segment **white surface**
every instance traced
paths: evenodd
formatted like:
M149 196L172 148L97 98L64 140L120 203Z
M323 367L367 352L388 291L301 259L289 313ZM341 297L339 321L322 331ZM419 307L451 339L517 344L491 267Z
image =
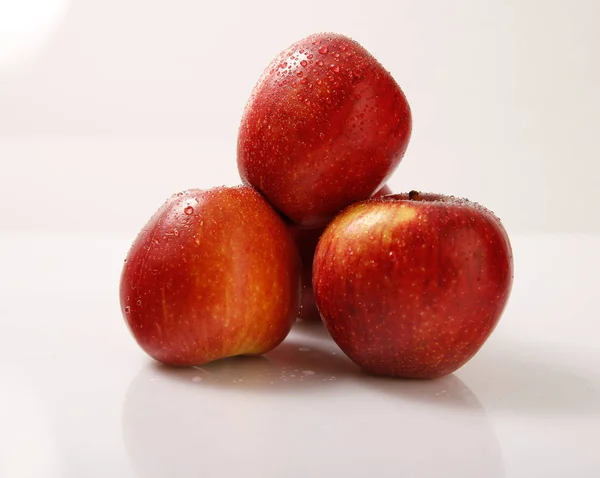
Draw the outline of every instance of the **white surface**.
M127 331L118 306L118 281L123 259L132 238L65 235L1 235L0 248L0 478L181 477L358 477L489 478L562 477L595 478L600 476L600 354L597 304L599 297L600 235L514 236L515 280L512 298L498 328L479 354L455 375L435 381L388 380L364 376L341 354L322 328L299 325L283 344L264 359L237 359L189 370L175 370L157 365L139 349Z
M354 37L380 60L404 89L414 112L414 132L406 157L390 183L396 191L418 189L469 197L493 209L511 232L554 231L600 232L600 190L596 184L600 169L597 133L600 129L600 31L597 27L600 5L597 0L412 1L408 0L307 0L297 3L268 0L179 1L115 0L0 0L0 231L99 232L114 231L134 235L166 197L184 188L237 183L235 144L241 112L260 73L281 49L315 31L336 31ZM41 197L50 214L37 212Z
M600 476L600 327L598 320L600 235L514 236L519 231L600 232L598 140L600 99L599 1L587 0L430 1L307 0L299 4L269 0L211 2L122 0L0 0L0 478L211 477L342 477L593 478ZM498 329L476 358L453 376L430 383L375 379L361 374L330 341L323 329L300 327L265 360L233 360L196 370L173 371L156 365L140 351L126 329L118 307L118 281L123 258L135 234L168 195L183 189L238 183L234 148L241 112L262 69L286 45L316 31L336 31L356 38L389 69L406 93L413 110L415 131L406 156L390 183L394 190L420 189L471 197L496 211L513 239L517 271L512 299Z

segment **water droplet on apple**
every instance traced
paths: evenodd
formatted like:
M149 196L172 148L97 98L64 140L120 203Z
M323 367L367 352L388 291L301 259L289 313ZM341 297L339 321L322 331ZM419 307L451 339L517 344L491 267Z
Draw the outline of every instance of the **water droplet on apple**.
M188 206L184 209L184 213L187 215L192 215L194 212L194 208L192 206Z
M323 46L319 48L318 51L320 54L325 55L328 53L328 48L327 46Z
M179 232L177 228L174 228L173 231L173 235L178 236L179 234Z
M126 314L130 314L131 309L130 306L126 306L125 308L125 312Z
M318 60L320 61L317 61L317 65L320 67L321 67L325 64L324 63L322 60Z
M298 350L301 352L306 352L311 350L310 348L304 347L300 347Z
M199 376L194 376L192 379L193 382L198 382L202 381L202 378Z
M302 373L306 375L315 375L315 372L311 370L304 370Z
M139 307L140 306L142 305L142 301L138 299L136 303Z
M302 60L300 63L302 67L306 67L308 64L309 63L305 60Z

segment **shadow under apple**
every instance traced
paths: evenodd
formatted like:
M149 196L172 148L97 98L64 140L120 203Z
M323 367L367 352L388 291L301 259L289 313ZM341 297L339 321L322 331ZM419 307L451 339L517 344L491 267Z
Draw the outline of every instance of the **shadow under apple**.
M204 477L242 474L246 477L317 476L440 477L452 476L493 478L505 476L500 448L484 410L475 396L457 376L431 381L415 381L384 379L364 374L334 347L320 346L313 341L299 340L297 334L265 357L231 359L192 369L175 369L154 365L144 367L130 385L123 406L123 436L131 463L140 477L188 476L196 473Z
M220 360L201 366L186 368L175 368L152 362L148 368L162 379L187 383L201 388L234 389L245 392L260 391L274 393L292 390L296 393L308 392L313 386L333 385L336 381L361 374L360 370L339 351L330 351L305 341L289 338L270 353L258 357L240 356Z

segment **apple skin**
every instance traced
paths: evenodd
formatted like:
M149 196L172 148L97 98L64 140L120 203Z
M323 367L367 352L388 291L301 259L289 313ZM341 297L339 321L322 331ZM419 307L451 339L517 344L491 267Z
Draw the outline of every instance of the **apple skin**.
M434 378L452 373L474 356L493 331L506 305L512 285L513 271L512 251L508 237L498 218L481 206L463 199L413 192L364 201L350 206L333 220L322 235L316 250L313 268L313 284L316 303L326 327L337 344L363 370L378 375L411 378Z
M300 277L301 265L297 250L287 226L277 213L258 192L248 186L215 188L210 190L189 190L172 196L154 215L135 240L126 259L120 282L120 298L123 315L134 337L143 350L156 360L169 365L182 366L200 365L221 358L238 355L258 355L268 352L282 342L294 323L299 307L301 290Z
M315 302L312 285L312 275L314 255L318 242L325 229L324 227L308 229L301 228L291 224L290 231L298 248L302 263L302 286L303 290L301 303L298 318L308 321L321 321L320 315ZM372 197L379 197L391 194L392 191L387 184Z
M339 34L319 33L299 41L282 52L266 69L256 86L244 111L238 135L238 169L243 182L260 190L271 203L293 223L309 228L324 227L338 211L354 202L371 197L388 179L401 161L409 142L412 125L411 113L407 100L397 83L375 58L356 42Z

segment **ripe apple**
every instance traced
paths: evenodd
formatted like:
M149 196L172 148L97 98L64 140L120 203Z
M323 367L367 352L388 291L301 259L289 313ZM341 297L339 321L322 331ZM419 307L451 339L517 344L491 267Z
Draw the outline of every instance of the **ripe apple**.
M405 96L396 82L374 57L355 41L338 34L320 33L299 41L282 52L266 69L255 88L243 114L238 139L238 168L243 182L259 189L273 205L293 222L303 227L323 227L341 209L356 201L367 199L383 185L401 161L409 141L411 130L411 112Z
M512 252L508 237L498 218L481 206L463 199L412 191L408 194L393 195L354 204L338 215L325 230L316 249L313 274L315 300L327 329L340 348L356 363L366 371L379 375L413 378L433 378L452 373L474 356L492 332L502 313L510 293L513 274Z
M122 272L120 288L121 307L128 326L138 343L150 356L166 364L182 366L198 365L229 356L262 354L276 347L287 335L296 317L300 301L300 259L291 235L284 221L258 192L248 186L215 188L210 190L191 190L172 196L155 214L133 243Z
M320 315L314 300L312 281L312 275L314 254L320 237L325 227L305 229L291 224L290 230L298 248L302 262L302 281L303 293L298 318L309 321L320 321ZM372 197L380 197L393 193L387 184Z

